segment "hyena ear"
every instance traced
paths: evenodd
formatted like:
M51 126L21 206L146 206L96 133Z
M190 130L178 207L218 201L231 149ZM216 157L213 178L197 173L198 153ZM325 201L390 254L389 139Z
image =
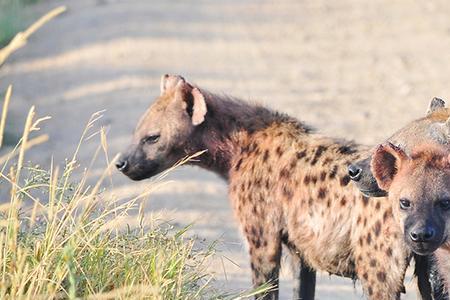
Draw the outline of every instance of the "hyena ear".
M186 83L185 79L182 76L178 75L172 75L166 74L161 77L160 88L160 95L163 95L167 90L171 90L178 86L181 83Z
M384 190L388 191L391 185L394 178L401 166L404 160L408 159L407 155L401 148L390 143L382 145L379 145L374 154L371 161L371 170L380 188Z
M207 108L205 100L203 95L199 89L195 87L194 87L191 92L193 98L192 113L192 122L194 126L196 126L200 124L204 121L206 113L207 113Z
M450 117L443 123L436 123L431 125L429 131L429 133L434 140L441 144L447 145L450 144Z
M207 107L205 99L203 94L198 88L193 86L184 80L177 83L176 89L175 100L183 102L183 106L191 118L193 126L196 126L200 124L204 121L207 111Z
M445 101L439 98L435 97L430 101L427 111L426 112L427 116L428 115L432 113L437 110L442 109L440 108L445 108Z

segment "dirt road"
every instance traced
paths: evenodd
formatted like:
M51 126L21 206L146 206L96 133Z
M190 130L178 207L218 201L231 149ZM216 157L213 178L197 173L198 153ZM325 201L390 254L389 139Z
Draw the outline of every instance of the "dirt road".
M25 109L35 103L39 115L50 115L54 118L42 129L50 134L50 142L36 149L27 158L47 165L53 153L56 161L61 161L73 151L86 121L93 112L107 109L99 125L108 126L110 154L115 154L126 145L137 119L158 93L160 76L165 73L178 73L212 91L229 93L288 113L319 128L324 133L372 144L382 140L405 123L424 114L428 102L433 96L450 97L450 4L446 1L392 1L384 0L365 2L354 0L332 1L193 1L143 1L78 0L74 1L45 1L31 8L38 14L60 4L68 4L69 11L45 27L32 37L28 46L12 56L0 71L0 91L10 83L15 84L12 111L15 124L22 124ZM217 285L233 290L250 287L250 273L246 251L227 200L225 183L214 175L195 168L183 168L170 175L171 182L151 197L146 208L180 225L195 223L193 232L208 241L219 240L220 254L210 267L217 273ZM360 287L354 289L352 281L321 274L318 284L318 299L357 299L361 297ZM119 174L114 174L116 194L130 195L139 193L149 182L132 183ZM80 156L80 163L87 165L99 140L93 138L85 144ZM291 279L286 266L282 273L282 300L290 297ZM407 281L408 299L415 299L414 285ZM103 166L99 162L93 174L93 178L100 173Z

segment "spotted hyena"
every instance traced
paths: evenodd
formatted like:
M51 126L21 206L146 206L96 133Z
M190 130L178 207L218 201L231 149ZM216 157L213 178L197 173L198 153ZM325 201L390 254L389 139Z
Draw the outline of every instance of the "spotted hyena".
M444 100L437 98L433 98L430 102L426 116L410 123L390 137L387 141L400 146L404 152L409 153L420 144L437 143L444 145L449 145L450 133L445 125L446 120L450 117L450 109L446 108ZM362 159L352 162L348 169L350 177L363 194L367 196L376 197L386 196L388 192L380 188L370 168L372 160L373 151L369 151ZM441 287L442 276L436 271L435 258L436 254L425 257L418 257L425 266L422 268L429 268L428 272L421 275L426 282L429 275L433 289L433 293L436 299L449 299L448 291L442 291ZM420 272L421 270L415 270Z
M450 287L450 156L450 148L446 145L430 143L419 145L408 154L401 148L389 143L378 147L373 156L371 164L371 169L380 188L389 192L389 199L394 205L394 216L401 225L406 243L416 253L420 255L429 255L436 251L435 255L438 274L442 277L446 293ZM447 124L443 126L448 134L449 127Z
M277 113L261 106L248 104L232 97L215 95L189 83L180 76L166 76L162 78L160 95L143 116L137 125L130 147L117 163L119 170L132 179L139 180L150 177L166 169L182 158L203 150L208 150L191 163L215 172L228 181L229 187L229 197L248 243L254 285L271 282L277 286L282 245L286 246L303 267L300 273L312 281L293 297L314 297L314 269L360 280L365 294L371 299L397 299L402 290L405 271L411 253L404 244L400 228L393 218L391 202L381 198L370 199L360 194L358 189L349 184L350 178L347 173L347 165L366 153L367 147L317 134L308 126L289 116ZM265 299L277 299L279 294L276 290L264 295Z

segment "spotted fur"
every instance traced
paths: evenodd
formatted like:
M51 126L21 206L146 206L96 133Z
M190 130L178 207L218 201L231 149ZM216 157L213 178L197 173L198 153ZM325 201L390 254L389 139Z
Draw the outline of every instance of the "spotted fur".
M293 118L256 105L251 105L231 97L215 95L188 83L181 77L174 77L171 82L177 82L172 89L165 90L143 117L136 131L132 145L122 160L133 162L129 170L123 170L125 174L134 179L149 177L160 171L151 167L167 161L207 149L204 154L191 163L215 172L229 182L229 198L248 243L254 284L259 285L267 282L278 283L282 244L311 270L319 270L360 280L365 294L369 299L397 299L403 288L403 280L410 253L404 245L399 226L393 220L391 203L383 198L369 199L364 196L351 184L346 169L349 162L359 159L367 148L356 144L323 136L314 132L306 125ZM192 125L186 118L196 112L191 103L193 90L200 92L207 108L203 123ZM142 145L138 143L151 129L153 133L160 126L161 138L167 146L163 152L155 150L158 145ZM168 131L155 122L170 122L171 127L180 128L178 134ZM265 295L265 299L278 299L278 290ZM170 138L163 139L163 135L172 135L176 143ZM133 168L136 164L150 167L146 168ZM186 109L186 113L173 112L180 109ZM174 105L178 100L183 105ZM134 153L141 153L137 159Z

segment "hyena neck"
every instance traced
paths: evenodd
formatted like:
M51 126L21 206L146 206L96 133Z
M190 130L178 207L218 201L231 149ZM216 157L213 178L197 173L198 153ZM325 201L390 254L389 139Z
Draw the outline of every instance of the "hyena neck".
M195 134L188 147L191 153L198 151L207 150L193 163L216 173L227 180L233 158L235 155L239 155L241 149L247 146L249 136L274 124L288 121L298 123L307 133L309 129L298 121L285 115L274 112L262 106L246 103L238 99L223 95L216 95L202 90L207 106L207 113L204 122L198 126Z

